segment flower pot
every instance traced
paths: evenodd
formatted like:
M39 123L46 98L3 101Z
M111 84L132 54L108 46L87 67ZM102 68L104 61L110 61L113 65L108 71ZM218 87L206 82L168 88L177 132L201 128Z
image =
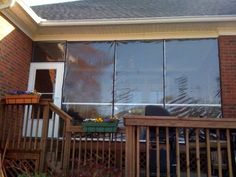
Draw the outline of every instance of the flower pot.
M82 123L82 127L84 132L91 132L89 133L98 132L107 132L109 133L116 132L118 123L118 121L108 122L95 122L87 121Z
M40 96L39 94L33 95L26 94L23 94L19 95L7 95L5 96L6 104L35 104L39 103Z

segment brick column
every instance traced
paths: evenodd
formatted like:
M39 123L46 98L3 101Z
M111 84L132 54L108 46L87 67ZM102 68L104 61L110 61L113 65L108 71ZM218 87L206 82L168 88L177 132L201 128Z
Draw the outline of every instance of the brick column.
M219 48L220 60L221 80L221 89L222 99L223 117L232 118L236 118L236 35L234 36L220 36L219 39Z
M27 90L29 71L30 63L32 52L32 40L19 29L16 26L15 29L1 40L0 41L0 98L4 95L6 91L14 89L23 90Z

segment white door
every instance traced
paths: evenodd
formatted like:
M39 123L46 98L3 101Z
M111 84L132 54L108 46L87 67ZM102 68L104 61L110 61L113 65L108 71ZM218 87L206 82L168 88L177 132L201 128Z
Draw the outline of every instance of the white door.
M48 63L41 62L39 63L31 63L30 67L29 78L28 86L28 90L36 90L36 91L41 93L41 98L46 98L53 99L54 104L60 108L61 108L62 85L63 84L64 64L65 63L55 62ZM42 125L43 121L42 118L38 119L34 118L27 118L27 116L25 116L24 127L25 132L27 132L25 136L35 136L40 137L42 132ZM49 123L49 136L54 136L55 138L58 134L59 123L59 119L56 115L55 119L50 118ZM54 131L53 133L52 135L52 131Z

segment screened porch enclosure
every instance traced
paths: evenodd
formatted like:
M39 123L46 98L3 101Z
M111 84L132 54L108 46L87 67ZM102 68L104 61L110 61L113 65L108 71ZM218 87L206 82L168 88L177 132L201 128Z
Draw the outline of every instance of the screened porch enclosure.
M218 45L217 39L184 39L182 40L158 40L136 41L123 41L89 42L35 42L34 53L32 62L59 62L64 63L65 71L63 81L62 104L62 109L72 116L74 124L80 124L84 118L90 118L114 116L120 118L120 126L123 126L123 117L127 112L136 115L144 115L144 109L146 105L157 105L165 107L173 116L184 117L208 117L217 118L222 116L221 109L220 79L219 72Z

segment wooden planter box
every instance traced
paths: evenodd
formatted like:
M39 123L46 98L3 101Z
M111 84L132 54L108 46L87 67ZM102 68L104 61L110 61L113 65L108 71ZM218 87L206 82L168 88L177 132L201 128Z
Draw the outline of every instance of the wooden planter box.
M5 98L6 104L34 104L39 103L40 95L35 95L24 94L20 95L6 95Z
M116 132L118 123L118 121L110 122L91 122L87 121L89 122L84 122L82 123L82 127L84 132L91 132L89 133L98 132L107 132L109 133Z

